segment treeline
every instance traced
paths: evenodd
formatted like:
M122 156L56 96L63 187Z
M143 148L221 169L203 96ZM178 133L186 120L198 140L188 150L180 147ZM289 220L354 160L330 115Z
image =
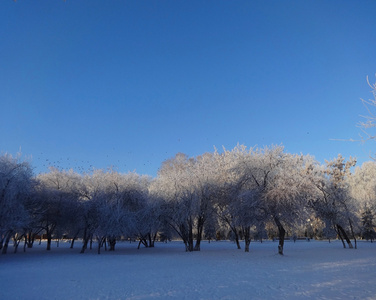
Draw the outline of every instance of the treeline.
M0 246L3 254L7 253L9 244L14 244L14 252L22 241L24 249L33 247L34 241L41 236L47 239L47 250L51 249L51 239L71 239L71 248L77 239L82 240L81 253L85 252L94 240L99 254L103 246L115 251L116 240L125 239L137 240L146 247L153 247L156 240L166 240L179 237L184 243L186 251L199 251L201 239L232 239L236 241L237 247L241 248L239 240L244 240L245 251L249 251L251 239L275 238L279 239L278 252L283 255L284 240L286 236L306 236L312 238L339 238L345 247L354 248L357 238L374 240L375 236L374 218L376 206L376 162L369 162L354 168L356 161L351 158L347 161L340 155L331 161L321 164L308 155L286 154L282 146L248 149L244 146L239 145L231 150L216 151L191 158L181 153L163 162L156 178L133 173L121 174L114 170L96 170L89 174L79 174L72 171L62 171L52 167L48 173L34 176L31 165L20 158L5 154L0 157Z

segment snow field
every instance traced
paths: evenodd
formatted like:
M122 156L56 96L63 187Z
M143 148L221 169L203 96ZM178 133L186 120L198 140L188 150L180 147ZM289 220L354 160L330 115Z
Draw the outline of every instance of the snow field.
M61 242L58 249L55 244L50 252L45 251L45 244L35 246L23 254L21 246L17 254L10 253L0 256L0 299L194 299L376 299L376 243L360 242L358 249L343 249L340 242L310 241L285 242L285 256L277 255L277 242L267 241L262 243L252 242L249 254L237 249L234 243L222 241L209 243L204 241L200 252L186 253L182 242L157 243L155 248L143 248L137 250L137 243L117 243L115 252L103 251L99 256L94 249L84 254L79 254L81 243L77 243L74 249L69 249L69 243Z

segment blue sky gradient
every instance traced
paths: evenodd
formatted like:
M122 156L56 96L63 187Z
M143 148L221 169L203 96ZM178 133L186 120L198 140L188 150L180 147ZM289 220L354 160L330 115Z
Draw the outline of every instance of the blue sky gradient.
M372 97L366 78L376 81L376 50L376 1L188 1L170 0L152 1L92 0L88 1L58 0L19 1L3 0L0 4L0 133L0 151L14 154L21 150L31 161L36 173L47 171L49 165L81 171L114 166L121 172L134 171L155 176L162 162L180 152L194 156L225 147L232 148L238 143L258 147L283 143L287 152L314 155L320 162L336 157L339 152L346 157L356 156L360 164L369 159L370 151L376 152L376 144L334 141L330 139L357 139L361 130L355 126L366 112L359 99Z

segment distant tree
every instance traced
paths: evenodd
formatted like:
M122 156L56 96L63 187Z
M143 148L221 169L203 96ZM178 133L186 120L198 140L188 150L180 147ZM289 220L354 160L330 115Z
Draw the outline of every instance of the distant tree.
M374 222L374 217L375 217L371 210L367 207L366 206L361 214L362 227L361 228L361 234L362 238L367 240L371 240L372 243L375 238L376 238L376 230L375 232L376 225Z

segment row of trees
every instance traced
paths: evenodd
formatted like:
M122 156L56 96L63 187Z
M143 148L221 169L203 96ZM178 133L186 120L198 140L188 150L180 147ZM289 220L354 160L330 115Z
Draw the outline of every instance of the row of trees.
M345 247L356 247L356 237L374 240L375 232L373 220L376 210L376 162L368 162L354 169L355 159L345 160L341 155L323 165L310 156L285 153L282 146L249 149L239 144L232 150L215 151L192 158L180 153L170 159L163 162L156 178L139 175L135 173L122 174L112 170L97 170L89 174L79 174L72 171L63 171L53 168L47 173L34 176L30 164L8 154L0 156L0 232L2 253L6 253L12 239L16 250L20 242L24 240L24 249L32 247L36 237L43 235L47 240L47 250L51 250L51 239L71 238L71 248L77 238L82 240L81 254L96 240L99 254L103 245L114 251L117 239L136 239L146 247L153 247L156 239L167 239L178 237L184 242L186 251L199 250L202 238L234 238L239 249L241 238L245 243L245 251L249 251L251 239L275 238L279 239L278 252L282 254L286 235L302 235L319 238L339 238Z

